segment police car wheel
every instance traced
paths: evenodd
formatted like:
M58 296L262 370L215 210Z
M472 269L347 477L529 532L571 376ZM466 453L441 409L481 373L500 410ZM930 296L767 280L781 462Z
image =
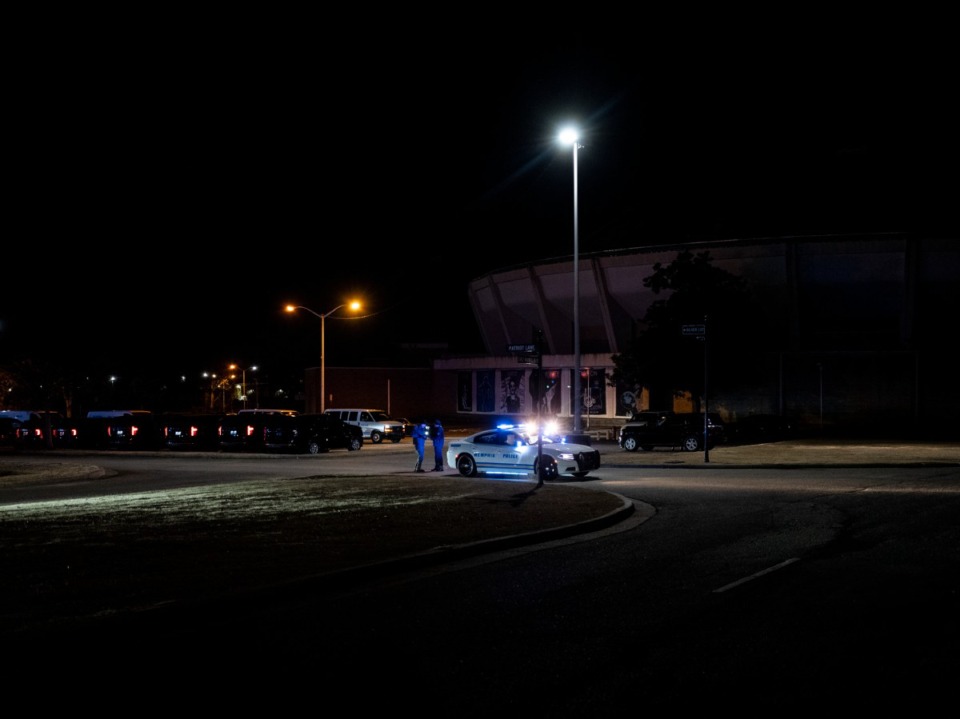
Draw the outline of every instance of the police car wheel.
M534 466L537 476L543 479L550 480L556 479L559 474L557 464L552 460L544 457L542 471L538 464Z
M467 477L474 477L477 473L477 469L475 461L470 455L462 455L457 458L457 468L461 475Z

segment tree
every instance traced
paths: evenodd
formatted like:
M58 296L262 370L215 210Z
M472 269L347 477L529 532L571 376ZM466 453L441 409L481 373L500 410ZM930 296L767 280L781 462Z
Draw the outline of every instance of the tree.
M4 408L24 410L36 410L53 409L63 412L65 406L69 406L68 384L62 369L54 364L26 359L19 359L4 368L0 368L0 390L2 394L0 405Z
M683 325L707 325L710 375L710 387L714 388L714 376L728 382L748 371L742 360L758 345L756 329L759 325L760 309L743 279L714 266L709 251L694 253L684 249L669 265L655 263L652 274L643 280L644 285L660 297L651 304L638 324L639 330L631 346L626 351L612 356L614 370L608 377L609 385L636 388L648 387L654 408L674 397L690 392L699 411L703 399L705 375L704 366L705 356L703 340L682 334Z

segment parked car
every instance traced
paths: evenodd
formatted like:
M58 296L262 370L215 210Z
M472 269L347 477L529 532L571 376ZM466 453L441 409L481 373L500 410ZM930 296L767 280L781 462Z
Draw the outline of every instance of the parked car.
M40 410L36 412L43 428L45 438L48 431L53 448L68 448L80 446L80 423L64 416L58 411Z
M362 430L364 439L369 439L373 444L378 444L385 440L389 440L395 443L400 442L404 435L404 426L398 421L390 417L388 413L381 409L349 408L325 409L325 413L337 417L345 422L359 426Z
M60 412L49 410L1 410L0 417L13 418L20 422L19 433L22 447L39 449L51 447L62 447L75 446L78 438L78 429L76 423L64 417Z
M43 429L43 419L35 411L19 410L1 410L0 416L13 420L17 423L15 429L17 436L19 448L41 448L46 446L45 437Z
M650 451L657 447L665 447L687 451L704 450L704 417L702 413L684 413L645 411L634 414L630 421L619 430L618 439L619 446L628 451L635 451L639 449ZM707 418L708 423L706 428L709 448L725 442L726 436L725 425L717 413L708 413Z
M405 417L394 418L401 424L403 428L403 437L410 437L412 433L414 425L412 421Z
M88 412L81 425L79 432L80 443L83 448L99 450L118 449L143 450L158 450L161 446L161 433L158 419L152 412L145 410L93 410Z
M222 451L258 451L262 450L263 432L263 427L267 418L272 415L260 413L246 413L244 414L230 414L221 417L217 432L218 449Z
M163 447L174 450L214 451L219 448L219 439L218 430L221 419L221 415L185 413L163 415L161 419L161 428Z
M236 413L240 415L257 414L275 415L280 414L284 415L295 416L299 414L298 410L277 408L252 408L248 409L241 409Z
M263 446L265 450L298 453L318 454L327 452L332 449L344 448L350 451L356 451L362 448L364 441L362 431L359 427L345 423L338 418L325 414L291 415L275 415L266 420L263 429Z
M545 435L541 447L534 429L532 434L525 426L502 425L495 428L482 431L448 443L446 453L447 464L467 477L485 474L541 476L539 462L541 454L544 464L543 478L553 478L563 474L583 479L590 471L600 468L600 452L591 446L561 442Z
M23 445L23 441L21 435L21 427L22 423L14 417L8 416L0 416L0 451L11 453L19 451Z

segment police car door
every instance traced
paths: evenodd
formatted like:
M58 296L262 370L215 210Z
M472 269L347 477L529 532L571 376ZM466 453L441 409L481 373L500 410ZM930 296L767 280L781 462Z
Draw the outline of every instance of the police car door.
M498 457L497 464L506 471L531 472L533 468L528 455L528 445L520 434L513 432L504 432L502 439L502 444L498 445Z

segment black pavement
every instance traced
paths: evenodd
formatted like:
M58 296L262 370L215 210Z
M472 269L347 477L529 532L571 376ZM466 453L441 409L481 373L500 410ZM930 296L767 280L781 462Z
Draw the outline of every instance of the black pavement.
M116 516L105 516L114 504L55 510L51 520L30 504L2 507L5 546L16 546L18 558L7 554L3 601L23 606L23 629L45 622L49 612L64 611L62 604L75 601L78 588L109 586L119 568L129 565L137 576L136 588L119 587L132 595L126 601L149 606L161 596L168 612L226 593L254 597L257 592L295 584L309 589L602 531L616 531L652 516L652 508L603 489L592 477L602 477L602 468L582 481L566 477L539 485L535 479L465 478L448 468L446 472L382 477L317 477L292 482L190 489L188 493L139 503L135 497ZM597 442L603 467L697 469L722 472L749 467L960 466L960 442L826 440L828 438L714 448L705 454L666 450L627 452L612 442ZM0 455L0 485L61 482L97 476L96 454L52 457L41 467ZM32 589L47 573L55 587L64 560L93 553L103 556L103 567L73 563L70 596L48 593L49 607L38 607ZM221 519L223 502L231 502L231 521ZM65 522L56 521L56 511L69 512ZM149 566L156 569L146 576L139 568ZM276 562L278 541L284 562ZM188 531L204 531L202 536L184 535ZM330 511L331 497L338 503L336 511Z

